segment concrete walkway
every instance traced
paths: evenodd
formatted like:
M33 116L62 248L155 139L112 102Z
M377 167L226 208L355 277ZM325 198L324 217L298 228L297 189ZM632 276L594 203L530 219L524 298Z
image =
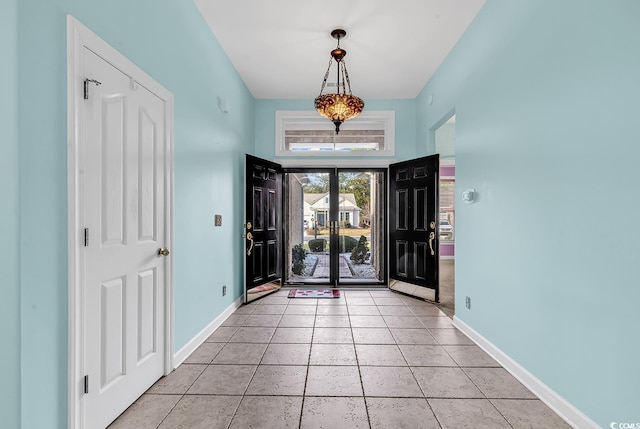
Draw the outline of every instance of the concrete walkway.
M330 278L330 259L328 254L318 254L314 253L313 256L319 258L313 273L310 277L315 278ZM352 278L353 276L345 259L343 255L340 255L339 260L339 278Z

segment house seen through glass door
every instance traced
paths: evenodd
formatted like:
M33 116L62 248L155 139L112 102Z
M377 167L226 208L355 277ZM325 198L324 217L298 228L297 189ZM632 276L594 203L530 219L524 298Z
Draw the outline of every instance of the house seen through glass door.
M295 169L284 173L285 191L285 255L284 283L292 284L329 285L368 285L383 284L385 280L385 182L383 170Z

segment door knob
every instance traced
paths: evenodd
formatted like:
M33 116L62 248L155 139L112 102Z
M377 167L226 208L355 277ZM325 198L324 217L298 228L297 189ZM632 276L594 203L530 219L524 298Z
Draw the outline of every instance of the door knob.
M157 253L159 257L160 256L168 256L170 253L171 252L167 249L160 248Z

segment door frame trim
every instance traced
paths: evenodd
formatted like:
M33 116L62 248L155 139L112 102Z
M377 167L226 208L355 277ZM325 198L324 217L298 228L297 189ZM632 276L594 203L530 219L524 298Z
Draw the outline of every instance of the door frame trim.
M166 219L165 244L167 248L172 248L173 238L173 201L174 179L173 167L174 163L173 148L174 140L173 131L174 103L172 93L155 81L151 77L72 16L68 14L67 19L67 188L68 210L68 365L67 413L68 428L82 428L84 424L83 383L84 374L83 349L83 308L82 304L84 299L83 254L80 250L83 239L80 206L81 149L82 131L84 123L82 104L82 92L84 77L84 60L83 51L85 47L98 55L127 75L162 99L165 107L165 169L167 176L165 188L165 211ZM166 258L164 325L165 346L164 355L164 374L168 374L173 368L173 258Z

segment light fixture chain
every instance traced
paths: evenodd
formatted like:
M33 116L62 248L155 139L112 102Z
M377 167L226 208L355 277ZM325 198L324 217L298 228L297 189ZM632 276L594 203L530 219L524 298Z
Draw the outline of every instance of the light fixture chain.
M349 95L352 95L352 90L351 90L349 77L344 60L343 59L342 63L344 74L344 79L343 84L344 86L344 81L346 81L347 86L349 90ZM346 94L346 90L344 93Z
M321 88L320 95L321 95L325 88L330 71L333 60L333 59L331 56L327 70L325 74Z
M340 39L347 33L341 29L336 29L331 32L331 36L337 39L337 45L336 49L332 50L328 68L325 74L322 84L320 94L314 101L314 105L319 114L329 119L335 126L335 131L337 135L340 130L340 126L343 122L357 117L362 111L364 107L364 103L362 99L353 95L351 89L350 80L344 58L347 52L340 47ZM327 84L328 77L331 72L331 67L334 59L336 63L337 80L335 93L323 94Z

